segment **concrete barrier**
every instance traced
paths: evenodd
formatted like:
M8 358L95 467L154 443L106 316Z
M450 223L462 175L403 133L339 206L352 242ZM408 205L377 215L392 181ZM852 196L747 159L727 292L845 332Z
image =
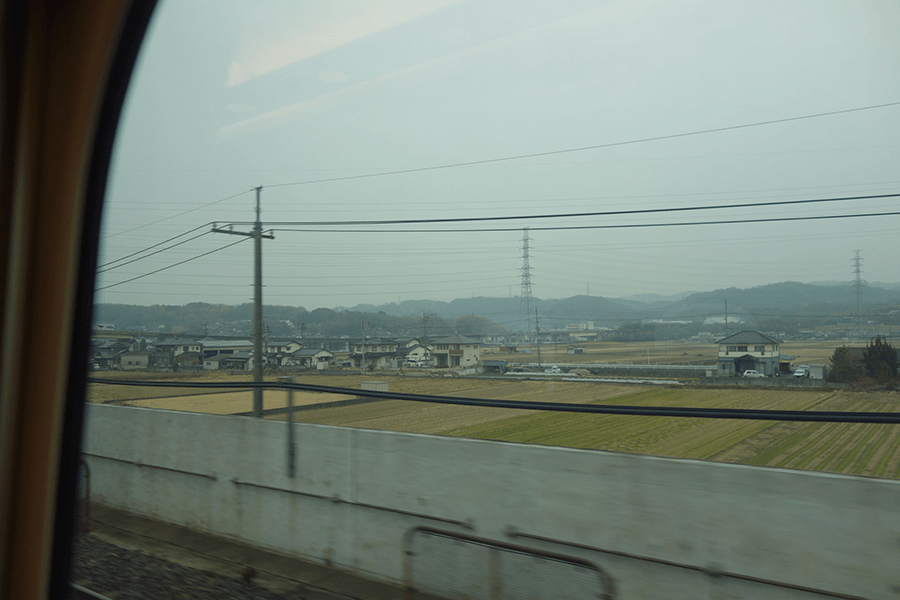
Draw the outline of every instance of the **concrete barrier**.
M560 597L567 584L580 586L570 597L695 599L702 598L897 598L900 584L900 482L887 480L582 450L302 424L93 404L88 405L84 454L91 470L91 498L116 507L226 536L417 589L480 598L523 596L516 589L542 590L535 597ZM296 442L297 474L291 479L286 472L286 435L292 425Z

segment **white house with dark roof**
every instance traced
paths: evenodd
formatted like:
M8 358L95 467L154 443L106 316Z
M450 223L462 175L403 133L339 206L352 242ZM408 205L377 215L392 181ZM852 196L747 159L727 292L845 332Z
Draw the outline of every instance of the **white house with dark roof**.
M304 347L303 346L302 342L292 338L270 338L265 341L265 352L270 355L277 354L282 354L286 355L291 354Z
M321 348L306 348L304 349L299 349L294 352L285 359L284 364L291 366L296 366L314 368L326 368L334 359L334 353L328 350Z
M173 357L186 352L201 352L203 347L202 342L188 338L170 338L156 341L154 346L158 351L171 352Z
M239 352L247 352L253 350L253 342L246 340L230 340L204 339L199 341L202 345L202 351L204 358L208 358L218 354L233 354Z
M404 357L406 361L413 361L423 363L427 365L431 364L432 351L431 347L416 343L415 345L407 346L402 349L406 353Z
M742 375L744 371L755 370L767 376L773 376L779 371L779 348L781 341L757 332L749 331L741 331L718 341L719 348L718 363L718 376Z
M468 367L475 368L480 358L480 341L457 335L452 335L439 338L433 341L433 358L435 367Z
M244 370L248 371L253 369L254 363L254 359L252 351L240 351L225 356L219 360L219 369Z

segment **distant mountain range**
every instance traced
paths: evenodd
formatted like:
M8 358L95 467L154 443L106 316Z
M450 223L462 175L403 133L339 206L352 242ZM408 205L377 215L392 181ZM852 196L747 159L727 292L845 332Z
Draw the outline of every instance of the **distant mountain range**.
M673 295L642 294L616 299L581 295L563 299L546 300L532 298L532 306L537 308L539 321L552 328L579 321L593 321L596 326L614 326L630 321L656 319L701 321L705 318L729 314L766 317L790 317L805 313L814 316L856 312L856 289L852 283L842 282L809 284L794 282L783 282L750 288L732 288ZM514 329L521 310L520 297L503 298L462 298L447 302L421 300L380 305L360 304L347 310L359 312L383 313L396 316L408 316L430 313L447 319L472 314L489 319ZM891 289L869 285L864 287L863 306L867 308L900 305L900 284L887 284Z
M533 329L536 308L538 321L542 331L564 329L567 324L591 321L595 328L609 328L642 321L689 321L698 325L711 318L710 323L726 315L741 320L749 326L770 327L813 327L826 323L844 322L856 314L857 300L855 285L845 282L806 284L792 281L743 289L736 288L669 296L642 294L616 299L582 295L559 299L532 299L530 316ZM379 305L361 304L348 308L306 310L301 307L266 306L264 312L274 335L292 335L303 325L309 332L327 335L358 335L359 321L364 320L387 332L421 332L423 325L460 333L463 327L473 332L499 328L515 331L523 328L522 302L519 297L473 297L449 301L415 300ZM249 332L251 309L249 304L237 306L193 303L183 306L141 306L100 304L95 307L95 323L113 324L118 329L129 329L204 332L229 335ZM887 315L900 308L900 284L884 284L888 287L868 285L864 288L862 308L867 315Z

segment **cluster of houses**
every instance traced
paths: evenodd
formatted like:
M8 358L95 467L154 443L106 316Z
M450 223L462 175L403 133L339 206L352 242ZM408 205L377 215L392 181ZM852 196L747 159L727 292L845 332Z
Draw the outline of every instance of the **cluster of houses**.
M394 339L380 338L368 338L357 340L326 340L266 339L265 344L265 367L324 369L337 366L365 368L372 370L397 369L410 366L423 367L474 368L480 359L480 343L476 340L456 335L430 340L411 338ZM93 369L177 371L184 370L253 370L255 360L252 341L205 338L118 339L97 337L92 340L91 363Z

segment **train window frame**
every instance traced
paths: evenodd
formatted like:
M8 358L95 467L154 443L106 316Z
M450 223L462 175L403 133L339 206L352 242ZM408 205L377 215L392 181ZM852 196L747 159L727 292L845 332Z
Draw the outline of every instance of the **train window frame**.
M100 223L113 148L123 106L138 55L157 4L156 0L81 0L74 2L4 0L0 5L0 155L0 214L6 242L0 251L0 273L3 277L0 370L0 597L27 599L70 597L69 577L76 526L78 474ZM48 365L38 381L33 377L41 366L31 360L44 346Z

